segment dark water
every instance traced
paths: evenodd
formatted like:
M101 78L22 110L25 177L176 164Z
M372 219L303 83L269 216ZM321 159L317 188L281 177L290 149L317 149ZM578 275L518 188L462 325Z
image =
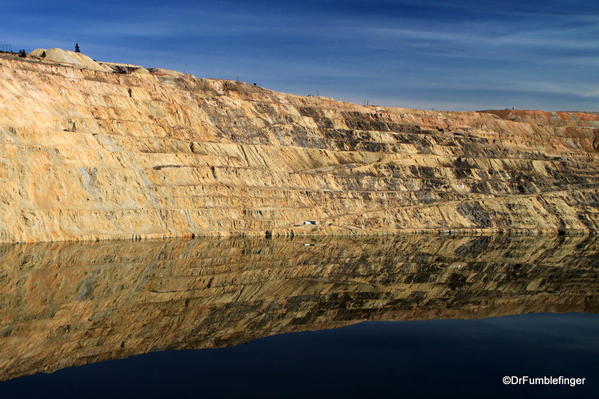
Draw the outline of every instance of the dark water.
M0 382L0 398L75 398L338 397L520 397L524 398L599 397L599 245L596 237L519 238L515 237L438 237L410 236L374 239L278 240L211 240L21 245L0 246ZM503 376L586 378L584 385L503 385Z
M596 315L573 314L534 314L477 320L449 320L364 323L334 330L294 333L261 339L230 348L160 352L62 370L50 375L39 374L10 381L0 385L2 397L29 398L53 397L60 398L100 398L115 397L138 398L273 397L403 397L420 398L443 397L497 397L548 398L579 397L596 398L599 393L599 319ZM504 386L500 379L506 375L586 377L588 382L582 386Z

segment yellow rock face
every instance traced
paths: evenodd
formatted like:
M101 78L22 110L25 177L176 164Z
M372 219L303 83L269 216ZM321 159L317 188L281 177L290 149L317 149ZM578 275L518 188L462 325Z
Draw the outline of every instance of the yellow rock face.
M597 231L599 205L599 117L594 114L525 114L498 112L440 112L360 106L318 97L303 97L270 91L245 83L203 79L173 71L141 69L123 64L97 64L109 72L37 59L4 56L0 60L0 241L38 241L241 234L364 234L409 231L524 232Z

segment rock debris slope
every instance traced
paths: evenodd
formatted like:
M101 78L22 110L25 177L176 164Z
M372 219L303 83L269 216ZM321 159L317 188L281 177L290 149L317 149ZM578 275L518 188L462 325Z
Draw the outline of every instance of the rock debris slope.
M74 58L60 53L56 61L35 57L0 56L0 241L38 241L241 234L269 235L312 234L365 234L407 231L510 232L595 232L599 224L599 115L576 113L544 114L525 111L441 112L360 106L319 97L305 97L275 92L241 82L202 79L173 71L147 69L124 64L95 63L98 69L65 63Z

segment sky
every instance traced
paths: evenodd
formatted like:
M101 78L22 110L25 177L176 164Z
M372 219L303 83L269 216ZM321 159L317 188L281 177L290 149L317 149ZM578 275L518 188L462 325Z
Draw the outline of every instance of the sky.
M599 0L468 0L456 1L402 0L280 0L168 1L140 0L55 1L1 0L0 45L9 44L13 49L60 48L72 49L77 41L82 51L95 59L173 69L207 78L238 79L275 90L305 95L321 95L355 103L442 110L467 110L515 108L531 109L599 111Z

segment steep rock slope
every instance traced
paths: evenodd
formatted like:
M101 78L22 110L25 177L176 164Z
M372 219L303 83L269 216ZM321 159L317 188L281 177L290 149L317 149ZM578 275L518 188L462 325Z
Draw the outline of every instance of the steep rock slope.
M0 57L0 241L37 241L236 234L361 234L406 231L458 231L595 232L599 224L599 131L597 114L576 114L558 120L529 118L522 122L502 118L501 112L440 112L360 106L319 97L305 97L275 92L240 82L203 79L175 72L98 63L114 72L103 72L34 58Z

